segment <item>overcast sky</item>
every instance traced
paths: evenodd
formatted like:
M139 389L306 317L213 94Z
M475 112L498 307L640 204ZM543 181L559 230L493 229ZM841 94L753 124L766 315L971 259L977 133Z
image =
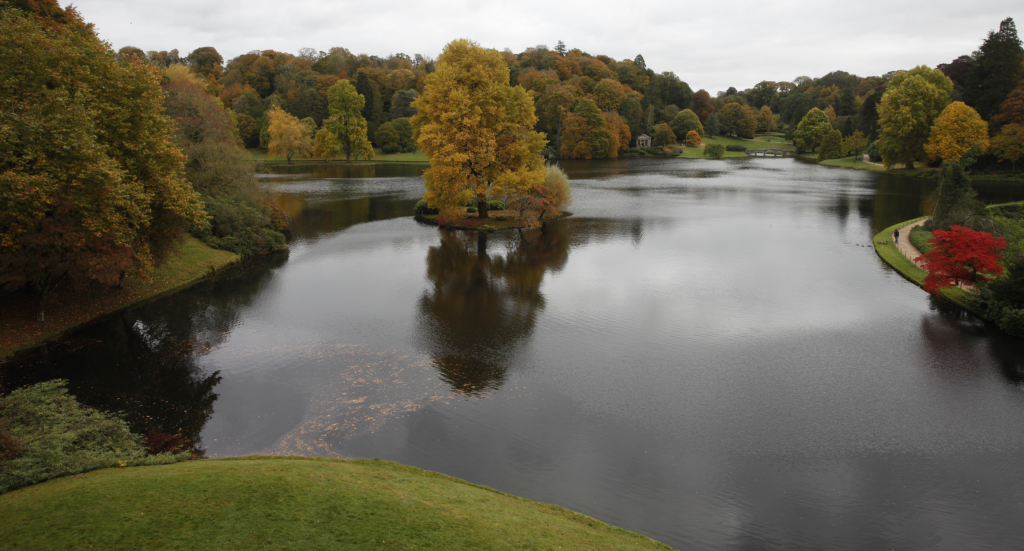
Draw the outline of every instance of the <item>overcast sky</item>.
M178 0L170 3L133 0L80 0L75 3L86 21L95 23L99 36L117 49L130 44L147 51L178 49L183 56L197 47L214 46L227 60L254 49L270 49L294 53L304 46L324 50L340 45L354 52L385 56L398 52L436 57L449 40L468 37L484 46L518 52L541 43L553 48L559 39L570 47L623 60L642 53L648 67L658 72L672 71L696 90L703 87L713 94L728 87L749 88L761 80L790 81L800 75L818 77L838 69L866 77L922 64L935 66L976 50L985 36L1007 16L1024 25L1024 0L927 1L902 0L842 2L796 0L644 2L561 2L526 0L360 1L342 0Z

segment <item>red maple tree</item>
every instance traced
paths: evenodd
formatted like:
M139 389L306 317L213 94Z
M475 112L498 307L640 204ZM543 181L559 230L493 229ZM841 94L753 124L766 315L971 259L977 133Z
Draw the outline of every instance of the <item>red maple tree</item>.
M937 295L941 289L952 287L962 283L974 284L980 279L989 279L1003 274L1004 268L997 261L1003 257L997 252L1006 248L1006 239L995 237L988 233L976 231L966 227L954 225L948 231L936 230L929 242L935 247L932 251L921 256L916 260L928 274L925 278L923 286L926 291Z

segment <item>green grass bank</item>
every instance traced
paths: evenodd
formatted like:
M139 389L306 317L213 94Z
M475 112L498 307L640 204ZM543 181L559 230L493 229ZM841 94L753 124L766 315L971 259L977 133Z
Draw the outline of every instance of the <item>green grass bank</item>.
M154 268L149 281L129 281L122 290L106 289L92 293L78 291L69 285L61 284L47 300L46 323L37 323L38 296L30 293L13 293L3 296L4 306L0 311L0 360L22 349L30 348L99 317L141 302L175 292L191 285L211 274L237 262L240 257L235 253L211 248L194 237L186 236L164 262Z
M703 145L712 144L719 144L727 146L732 145L740 145L748 149L756 149L771 148L778 149L795 150L795 146L789 143L785 143L784 138L777 136L772 136L770 143L767 136L760 135L752 140L719 136L705 137L702 142ZM688 158L704 158L704 148L684 147L679 157ZM723 158L745 158L749 156L746 153L741 151L726 151Z
M924 270L915 264L900 252L892 241L892 234L897 228L901 229L911 224L928 217L920 217L914 219L898 223L887 228L875 235L873 241L876 253L890 266L904 277L919 286L923 286L924 279L927 274ZM964 302L964 290L957 288L950 288L941 290L942 297L971 312L976 313ZM900 235L905 239L909 239L909 235Z
M885 167L865 162L861 158L861 156L851 156L845 158L825 160L818 164L825 166L830 166L848 168L867 171L878 172L887 172ZM817 153L814 153L812 158L816 158Z
M451 477L386 461L283 457L244 457L231 459L202 460L158 466L100 470L41 483L0 496L0 539L7 549L345 549L419 550L592 549L625 550L672 549L645 536L610 526L595 519L557 506L531 501Z

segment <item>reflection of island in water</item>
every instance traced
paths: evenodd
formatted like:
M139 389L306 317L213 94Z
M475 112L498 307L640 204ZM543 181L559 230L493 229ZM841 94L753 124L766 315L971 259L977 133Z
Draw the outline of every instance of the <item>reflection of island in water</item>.
M0 386L5 391L53 379L68 379L70 393L84 404L105 411L120 412L134 433L145 434L151 431L188 440L196 452L202 453L200 434L211 416L218 396L213 390L222 381L218 372L208 373L199 362L208 351L226 340L237 320L241 309L249 304L270 278L271 271L247 263L233 271L172 297L118 313L0 365ZM286 255L277 255L263 260L275 267L285 262Z
M499 388L505 379L508 361L514 351L528 340L534 329L537 313L545 306L541 286L546 270L560 271L568 259L569 239L565 224L554 220L541 231L527 232L508 241L503 255L489 251L488 234L440 231L440 244L430 248L427 254L427 276L432 285L419 300L418 330L421 344L429 353L442 379L458 394L481 394ZM490 244L492 250L498 245Z
M403 178L414 181L413 187L422 188L420 176L428 165L416 163L402 163L334 165L320 165L314 163L298 165L276 165L268 168L274 175L286 177L280 180L264 179L265 183L275 184L269 189L275 202L291 219L293 236L298 239L314 238L343 230L362 223L410 216L419 197L411 195L393 182L401 182ZM311 183L331 182L326 188L312 192L307 186ZM292 192L289 175L301 176L296 182L301 191Z

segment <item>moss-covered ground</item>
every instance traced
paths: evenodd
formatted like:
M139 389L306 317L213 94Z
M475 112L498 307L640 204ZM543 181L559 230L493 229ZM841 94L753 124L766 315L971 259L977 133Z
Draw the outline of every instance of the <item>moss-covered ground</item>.
M671 549L664 544L557 506L535 502L436 473L384 461L281 457L245 457L233 459L188 461L171 465L100 470L45 482L0 496L0 541L5 549L286 549L418 550L593 549L622 550Z
M0 359L17 351L35 346L68 330L102 316L133 304L169 293L190 285L212 273L238 261L239 257L235 253L211 248L192 236L186 236L163 263L156 266L148 281L131 280L121 289L104 288L93 291L77 289L65 283L58 286L48 299L46 307L46 323L37 323L38 297L35 293L19 292L1 295L3 306L0 310Z

